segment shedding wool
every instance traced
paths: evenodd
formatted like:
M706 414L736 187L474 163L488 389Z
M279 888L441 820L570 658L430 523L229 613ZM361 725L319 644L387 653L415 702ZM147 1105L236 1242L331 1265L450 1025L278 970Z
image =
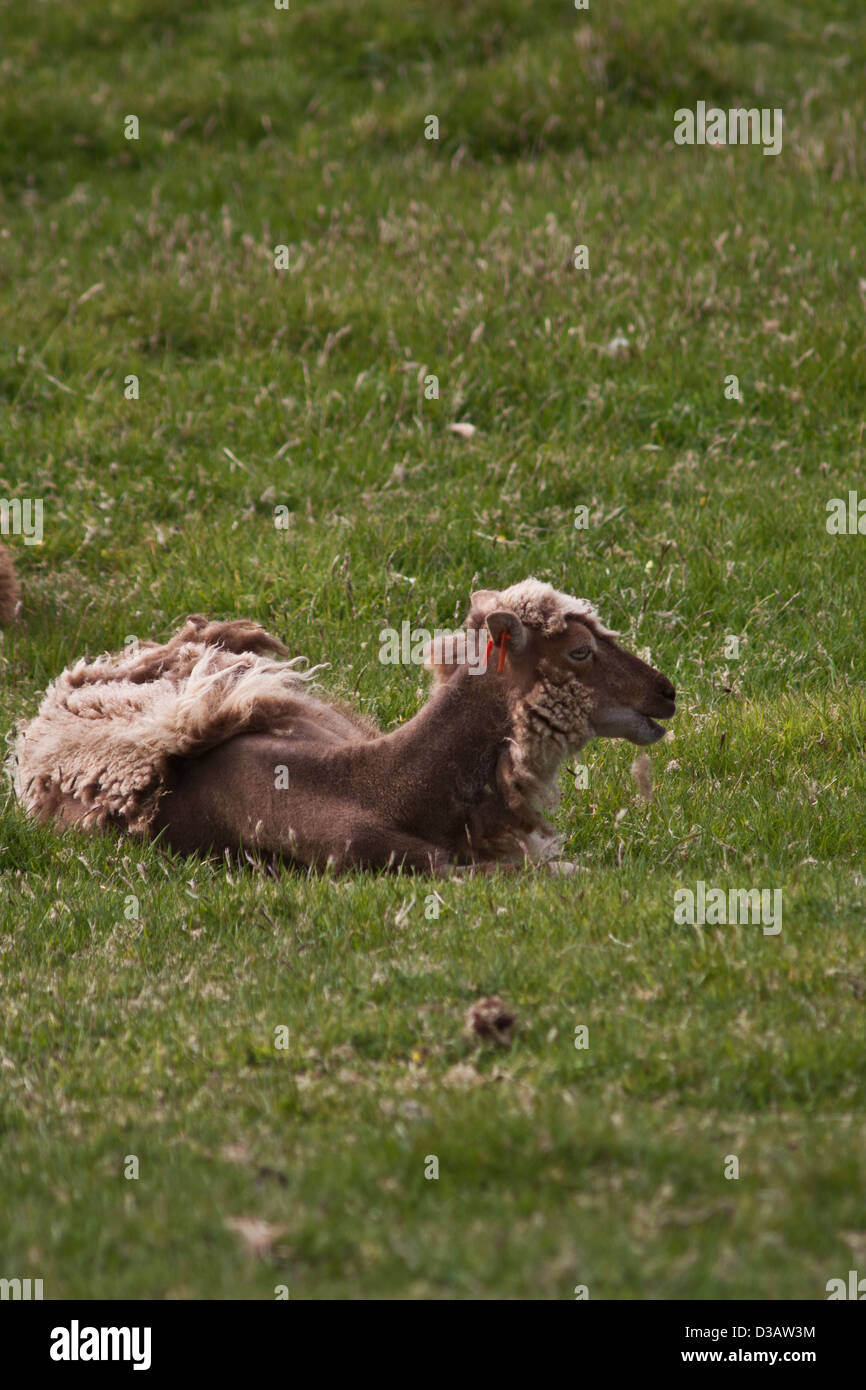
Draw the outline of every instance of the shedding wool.
M93 829L114 825L134 835L145 835L154 817L172 758L196 756L237 735L266 729L291 731L292 721L315 710L317 719L334 713L312 697L305 685L321 667L296 672L295 661L275 661L272 655L286 653L283 644L251 622L218 623L193 615L167 645L148 643L89 663L83 660L62 673L49 687L34 719L19 728L12 756L12 772L17 796L26 810L40 820L58 819Z

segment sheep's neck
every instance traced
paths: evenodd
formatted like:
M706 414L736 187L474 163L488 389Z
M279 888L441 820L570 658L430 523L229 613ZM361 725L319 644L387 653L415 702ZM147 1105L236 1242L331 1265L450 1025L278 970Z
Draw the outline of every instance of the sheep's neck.
M473 675L462 669L437 688L423 709L404 726L367 746L393 774L394 807L406 824L429 824L438 813L434 801L441 801L452 823L463 818L473 805L487 798L498 758L511 732L512 722L505 681L491 669L482 675Z

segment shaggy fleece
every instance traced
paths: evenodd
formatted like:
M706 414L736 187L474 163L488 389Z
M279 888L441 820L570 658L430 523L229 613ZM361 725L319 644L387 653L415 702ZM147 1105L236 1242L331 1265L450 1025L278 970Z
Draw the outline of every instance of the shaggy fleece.
M299 673L293 661L272 659L287 654L283 643L251 622L213 623L196 614L166 644L144 643L90 663L80 660L50 685L34 719L19 728L12 756L12 773L17 796L26 810L36 818L100 829L113 825L135 835L148 834L173 758L195 756L244 732L290 730L293 720L315 707L317 719L334 713L314 699L304 686L321 666Z

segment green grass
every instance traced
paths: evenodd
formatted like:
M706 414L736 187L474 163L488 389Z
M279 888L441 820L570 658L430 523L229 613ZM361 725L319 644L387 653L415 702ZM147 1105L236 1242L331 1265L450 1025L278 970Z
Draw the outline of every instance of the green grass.
M87 0L4 9L0 21L0 496L45 499L44 544L12 542L23 579L27 618L0 646L0 709L6 729L35 710L43 686L73 658L170 631L191 612L255 617L312 660L331 660L327 683L390 727L417 709L419 672L377 663L378 633L385 624L445 625L462 615L469 592L535 575L587 597L680 687L675 738L654 750L655 801L636 798L625 744L590 744L588 790L564 774L559 825L583 873L430 883L359 876L335 881L175 860L161 849L37 829L9 802L0 817L0 1277L43 1277L46 1296L268 1298L284 1283L294 1298L570 1298L579 1283L595 1298L823 1298L826 1282L866 1259L861 1185L866 1157L863 622L864 538L827 535L825 502L866 486L863 213L866 27L859 0L615 0L578 13L563 0L264 4ZM697 103L783 107L784 152L674 146L673 111ZM784 928L675 926L673 893L696 884L783 889ZM468 1004L499 991L519 1017L512 1049L470 1043L461 1029ZM618 332L632 345L623 358L603 351ZM290 270L274 270L275 245L290 246ZM122 138L126 115L139 115L140 140ZM291 509L289 532L274 529L274 506ZM440 141L424 140L426 115L439 115ZM590 246L590 270L571 266L579 243ZM127 375L140 377L140 400L123 398ZM739 376L742 400L725 399L727 375ZM459 419L477 426L470 440L447 431ZM439 376L439 400L423 398L427 374ZM123 1178L126 1155L139 1157L138 1181Z

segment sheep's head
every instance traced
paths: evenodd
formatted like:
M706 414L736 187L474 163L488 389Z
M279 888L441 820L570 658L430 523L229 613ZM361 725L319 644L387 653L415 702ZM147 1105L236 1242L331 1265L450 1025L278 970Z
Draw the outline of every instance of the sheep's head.
M654 744L667 732L656 720L671 718L675 712L675 689L667 677L621 646L587 601L575 598L531 578L501 592L485 590L473 594L466 629L486 630L499 655L492 655L485 679L507 679L516 715L536 749L531 761L537 765L543 742L560 758L577 751L592 737L624 738L638 745Z

